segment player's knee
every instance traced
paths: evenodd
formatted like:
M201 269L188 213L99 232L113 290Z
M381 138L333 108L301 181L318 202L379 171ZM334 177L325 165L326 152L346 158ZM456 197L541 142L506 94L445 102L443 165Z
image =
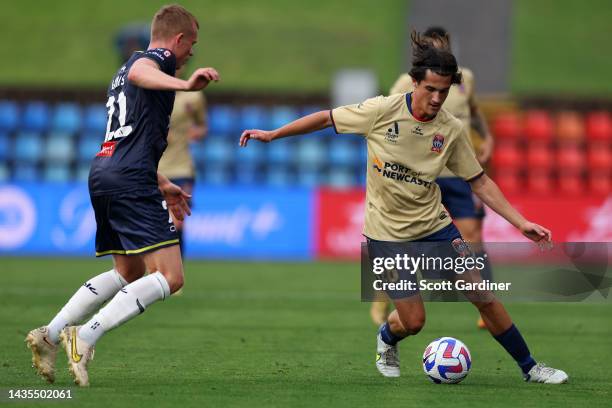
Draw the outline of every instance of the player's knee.
M143 277L146 272L146 268L144 262L138 258L134 257L122 256L116 256L114 260L115 262L114 268L117 272L124 279L129 283L131 283Z

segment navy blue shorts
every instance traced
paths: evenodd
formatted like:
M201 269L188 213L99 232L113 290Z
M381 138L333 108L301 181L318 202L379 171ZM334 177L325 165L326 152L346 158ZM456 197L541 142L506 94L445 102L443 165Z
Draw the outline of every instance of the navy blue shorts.
M128 255L138 255L164 247L179 244L179 239L174 225L171 219L164 200L157 188L146 191L136 191L110 195L92 196L91 200L95 215L97 225L96 238L96 256L101 256L113 254Z
M484 207L480 200L474 198L470 185L465 181L458 177L442 177L435 180L440 188L442 197L442 203L445 207L453 219L466 218L473 218L482 219L485 215Z
M456 239L461 239L462 237L459 231L453 223L450 223L449 225L427 236L411 242L450 242Z
M414 258L423 257L438 257L442 259L473 256L470 246L463 240L456 226L452 223L442 229L427 236L414 241L396 242L367 239L368 255L373 268L375 264L375 258L394 258L399 254L406 254ZM411 282L416 286L418 285L417 275L411 271L391 269L383 272L380 278L385 282L396 282L400 281ZM433 268L425 271L419 270L423 278L432 279L446 279L450 280L454 279L455 271L437 270ZM418 287L414 289L386 290L387 295L392 299L401 299L411 297L419 292Z

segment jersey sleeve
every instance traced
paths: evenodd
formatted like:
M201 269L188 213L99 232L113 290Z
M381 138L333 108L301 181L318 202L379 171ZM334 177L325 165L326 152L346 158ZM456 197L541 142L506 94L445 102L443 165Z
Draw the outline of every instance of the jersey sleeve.
M466 128L462 126L459 136L451 146L452 151L450 153L449 158L446 164L447 168L451 170L455 175L469 181L480 176L484 172L476 157Z
M389 95L401 93L408 93L413 91L414 89L413 85L412 78L409 74L405 73L398 78L389 91Z
M197 101L197 111L199 112L198 116L197 123L202 125L207 126L208 124L207 103L206 98L203 92L197 92L198 96Z
M159 48L154 49L150 49L143 52L140 58L147 58L152 60L157 63L161 71L169 75L174 76L176 69L176 59L173 53L167 49Z
M470 69L462 67L461 69L462 77L463 77L462 82L465 88L467 93L470 106L471 107L475 105L475 85L474 74Z
M185 109L187 114L195 125L206 125L207 121L206 112L206 105L204 93L200 91L194 92L187 92L184 94L185 100Z
M331 116L335 131L340 134L345 133L360 134L367 137L371 130L376 120L382 103L383 97L380 96L368 99L362 103L343 106L336 108L331 111Z

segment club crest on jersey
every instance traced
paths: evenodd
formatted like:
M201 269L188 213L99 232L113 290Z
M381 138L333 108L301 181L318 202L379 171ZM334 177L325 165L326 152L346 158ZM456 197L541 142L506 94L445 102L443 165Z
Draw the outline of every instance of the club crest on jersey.
M395 121L393 126L392 128L388 128L386 133L385 134L385 140L386 142L396 144L399 136L399 126L397 121Z
M431 151L438 153L441 153L444 143L444 136L439 134L436 134L433 139Z
M104 142L101 147L101 150L95 155L98 157L110 157L113 155L117 142Z

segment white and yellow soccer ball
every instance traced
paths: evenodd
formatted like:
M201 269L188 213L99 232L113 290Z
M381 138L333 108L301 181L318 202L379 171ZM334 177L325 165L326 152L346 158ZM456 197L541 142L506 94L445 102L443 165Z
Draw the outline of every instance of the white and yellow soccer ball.
M425 373L432 382L439 384L443 383L450 384L459 383L467 376L471 368L471 355L466 345L459 340L451 337L442 337L431 342L426 348L423 354L423 368Z

